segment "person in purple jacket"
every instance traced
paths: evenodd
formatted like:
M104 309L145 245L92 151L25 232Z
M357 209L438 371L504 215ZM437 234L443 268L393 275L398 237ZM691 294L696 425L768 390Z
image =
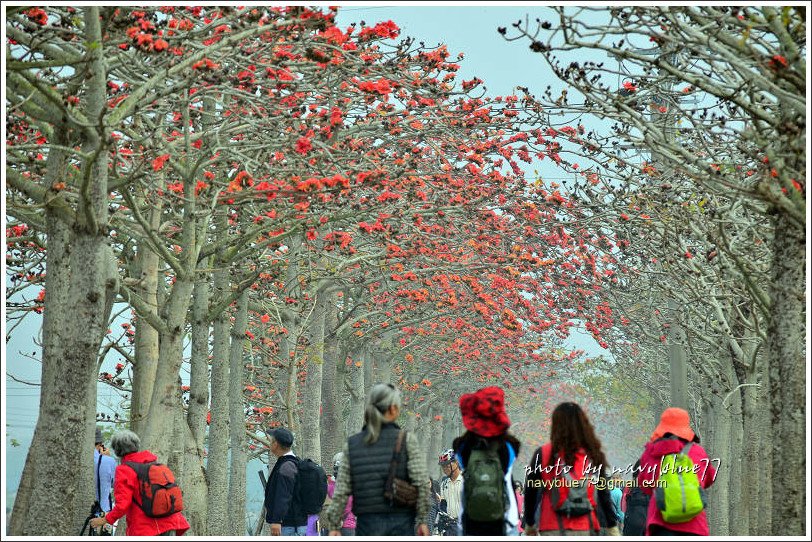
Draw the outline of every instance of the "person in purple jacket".
M352 511L353 498L351 494L348 498L344 513L342 525L340 529L341 536L355 536L356 518ZM331 499L334 493L340 465L344 458L343 452L338 452L333 457L333 474L328 479L327 495Z

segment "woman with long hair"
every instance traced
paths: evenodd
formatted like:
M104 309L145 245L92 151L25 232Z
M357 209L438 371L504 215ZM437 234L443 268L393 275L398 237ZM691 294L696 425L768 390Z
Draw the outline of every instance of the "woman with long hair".
M585 536L599 533L604 526L608 535L615 536L619 535L606 473L608 469L600 441L595 434L593 426L584 412L577 403L565 402L558 405L552 413L550 441L536 450L528 467L524 505L524 531L527 536L538 534L554 536L561 535ZM576 486L586 478L586 503L577 508L572 507L568 494L574 497L580 492ZM600 525L597 510L600 506L606 525ZM540 518L536 517L540 502Z
M361 431L349 437L344 447L332 500L325 515L324 522L331 535L339 535L348 497L353 496L352 511L356 518L355 536L389 536L430 535L425 521L429 510L429 488L425 482L428 478L424 452L420 448L415 434L410 431L401 436L402 430L395 422L401 412L401 393L393 384L377 384L371 388L365 409L364 425ZM391 466L396 456L397 460L395 477L409 482L417 488L417 503L412 508L385 497L386 486ZM399 454L395 454L398 445L402 446Z

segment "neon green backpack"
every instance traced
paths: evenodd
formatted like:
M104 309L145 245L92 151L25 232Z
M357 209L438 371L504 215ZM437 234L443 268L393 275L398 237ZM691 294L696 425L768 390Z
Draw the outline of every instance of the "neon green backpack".
M666 455L662 459L659 479L655 491L656 504L665 522L672 523L684 523L690 520L702 512L706 505L706 498L697 475L695 465L688 455L690 449L693 443L687 443L680 452Z

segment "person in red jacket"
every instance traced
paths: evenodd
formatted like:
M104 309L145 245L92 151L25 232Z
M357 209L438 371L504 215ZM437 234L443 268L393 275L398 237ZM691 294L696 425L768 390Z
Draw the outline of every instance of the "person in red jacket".
M606 472L608 468L600 441L595 434L593 427L585 413L576 403L565 402L558 405L552 413L550 441L536 450L527 469L524 502L524 535L529 536L540 534L548 536L580 536L597 535L603 526L608 536L620 536L614 512ZM596 476L600 483L588 482L587 494L592 510L586 514L572 517L556 512L552 504L556 498L560 504L573 482L568 480L567 475L575 481ZM599 506L605 524L601 524L597 510ZM540 517L536 516L540 509Z
M660 422L651 437L650 441L646 446L640 460L640 471L638 475L638 483L642 491L650 496L654 493L654 481L658 479L662 458L668 454L679 453L690 442L694 443L688 451L688 455L697 467L697 476L703 489L708 487L715 481L716 470L711 464L706 452L699 444L699 436L691 429L689 413L684 409L672 407L667 409L662 413ZM683 523L669 523L664 520L656 504L656 499L650 497L646 522L646 534L656 536L676 536L693 535L708 536L709 532L706 511L702 510L698 515Z
M183 535L190 527L186 519L180 511L166 517L156 518L147 516L137 503L140 498L136 472L125 462L146 463L157 461L157 457L151 452L147 450L140 450L140 439L133 431L121 430L114 435L111 442L111 447L118 458L123 462L116 468L114 489L115 505L105 516L91 519L91 526L97 529L106 523L113 524L120 518L126 515L126 536Z

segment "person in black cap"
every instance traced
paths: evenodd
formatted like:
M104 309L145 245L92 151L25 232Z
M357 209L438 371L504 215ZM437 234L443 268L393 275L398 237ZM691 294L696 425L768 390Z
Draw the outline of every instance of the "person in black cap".
M295 484L298 472L298 459L291 450L294 438L291 432L287 429L281 427L274 430L271 434L271 442L270 451L278 458L270 474L266 487L265 498L266 522L270 524L270 535L275 536L305 536L307 531L307 514L293 506Z

